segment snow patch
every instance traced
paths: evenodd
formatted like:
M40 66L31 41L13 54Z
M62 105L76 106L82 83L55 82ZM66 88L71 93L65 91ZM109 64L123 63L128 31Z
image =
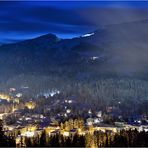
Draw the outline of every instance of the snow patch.
M83 37L88 37L94 35L94 33L91 33L87 34L81 36Z

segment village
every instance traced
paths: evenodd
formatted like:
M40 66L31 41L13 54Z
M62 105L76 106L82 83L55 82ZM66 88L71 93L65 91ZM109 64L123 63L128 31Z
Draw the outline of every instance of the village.
M53 101L43 109L39 110L41 103L40 103L33 99L23 100L23 94L19 92L15 93L16 89L14 88L10 88L10 94L2 93L0 95L0 103L1 101L0 110L0 118L3 122L4 125L3 128L6 135L10 136L10 135L16 138L16 146L20 146L22 138L29 137L29 138L36 137L40 137L45 130L47 137L53 136L57 134L63 135L65 137L70 137L76 135L76 134L81 135L85 135L88 133L92 134L97 131L100 131L104 133L108 133L108 132L112 134L117 133L123 130L136 130L140 132L143 131L148 132L148 122L147 117L140 117L136 119L132 123L128 123L124 121L117 121L110 124L105 122L105 118L102 111L100 110L94 112L90 109L85 111L85 115L83 112L83 116L78 117L74 116L75 113L72 106L78 105L76 101L71 99L65 99L61 100L57 99ZM51 91L51 93L45 94L45 99L49 98L61 93L57 90L54 91ZM108 112L112 109L113 108L109 107ZM56 110L57 107L62 109ZM25 145L25 142L22 144Z

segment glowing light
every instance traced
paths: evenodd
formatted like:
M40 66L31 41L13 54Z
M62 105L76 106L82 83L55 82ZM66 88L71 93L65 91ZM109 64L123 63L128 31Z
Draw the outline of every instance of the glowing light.
M69 132L65 131L63 132L63 136L68 137L70 135Z
M5 100L10 101L11 97L8 95L1 93L0 95L0 99L1 99Z
M33 137L34 136L34 132L32 131L25 131L27 132L20 134L23 136L29 137Z
M90 114L92 114L92 111L90 110L87 112Z
M85 135L85 132L80 129L79 127L78 130L78 134L81 135Z
M67 114L65 112L64 116L67 117Z
M2 120L4 115L5 114L0 114L0 119Z
M136 121L141 124L141 120Z
M69 104L72 103L72 100L69 100L68 102Z
M16 144L19 144L21 141L21 137L19 135L16 139Z
M19 98L22 97L22 93L17 93L16 96L17 97Z
M146 128L142 129L146 132L148 132L148 128Z
M68 109L66 111L68 114L72 112L70 111L72 110Z
M24 119L27 121L32 119L28 117L27 117Z
M49 96L52 97L55 95L60 93L60 91L58 90L49 90L49 91L42 94L46 97L44 98L48 98Z
M102 111L100 111L97 113L97 117L101 118L102 116Z
M21 101L17 98L16 97L13 101L19 104L19 101Z
M34 109L36 107L36 103L32 101L30 101L26 103L25 106L29 109Z
M79 132L79 135L85 135L87 133L83 132Z
M100 120L96 118L94 119L94 123L100 123Z

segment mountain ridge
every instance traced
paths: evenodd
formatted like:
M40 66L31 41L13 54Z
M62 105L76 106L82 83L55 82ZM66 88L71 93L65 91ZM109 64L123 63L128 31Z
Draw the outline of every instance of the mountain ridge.
M0 79L3 79L3 75L9 75L10 78L16 75L28 73L32 73L44 75L49 75L54 72L59 74L63 73L67 76L70 75L76 78L78 73L82 73L86 74L91 73L94 75L111 75L109 74L118 75L139 75L148 73L146 69L148 65L148 61L146 55L148 55L148 49L147 51L148 41L147 37L148 35L148 31L145 29L148 23L148 21L144 21L136 22L125 23L107 26L106 26L84 35L70 39L62 39L53 34L47 34L36 38L23 41L16 43L4 45L0 45L0 60L1 72Z

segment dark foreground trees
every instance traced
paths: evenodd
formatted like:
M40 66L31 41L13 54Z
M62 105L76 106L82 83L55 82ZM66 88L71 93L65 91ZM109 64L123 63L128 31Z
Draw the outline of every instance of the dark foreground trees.
M123 130L117 133L113 133L109 131L104 132L98 131L93 132L95 133L90 132L86 132L86 134L84 135L80 135L77 133L76 132L73 136L72 134L69 136L64 136L58 133L56 133L52 135L48 136L50 135L44 131L42 133L39 137L39 135L35 137L29 138L30 137L25 137L25 145L28 147L92 147L90 146L99 147L148 147L148 132L143 131L139 132L136 130ZM14 147L16 146L15 142L15 138L11 136L6 136L4 133L3 128L3 124L1 120L0 121L0 147Z
M26 138L26 146L29 147L85 147L85 137L83 136L77 135L77 134L72 137L64 137L63 135L57 134L49 137L48 136L48 140L46 140L47 138L44 134L42 135L41 135L40 139L36 140L34 140L31 138ZM45 143L45 139L46 141Z
M120 132L115 134L111 133L105 133L100 131L96 132L93 133L95 134L89 133L88 133L85 135L80 135L76 134L73 136L65 137L62 135L58 134L48 137L44 132L38 140L37 139L27 138L26 145L28 147L92 147L90 146L99 147L148 147L148 132L143 131L141 132L136 131L138 130L134 130L124 131L124 130Z
M15 146L15 141L14 137L8 136L5 135L3 129L3 123L1 119L0 121L0 147L15 147L16 145Z

